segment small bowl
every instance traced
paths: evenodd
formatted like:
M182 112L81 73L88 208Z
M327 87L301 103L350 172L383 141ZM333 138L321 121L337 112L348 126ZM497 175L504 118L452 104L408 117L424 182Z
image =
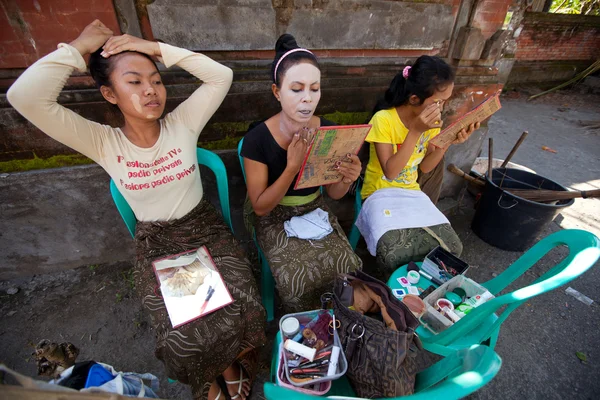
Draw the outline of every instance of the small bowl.
M437 311L442 312L443 308L446 307L450 309L450 310L454 310L454 307L450 300L443 298L441 298L437 300L434 307Z
M449 292L445 293L444 297L452 303L455 307L459 305L462 301L462 297L457 294L453 292Z
M452 292L457 295L461 298L461 303L462 301L463 303L467 296L466 297L466 292L464 289L457 287Z

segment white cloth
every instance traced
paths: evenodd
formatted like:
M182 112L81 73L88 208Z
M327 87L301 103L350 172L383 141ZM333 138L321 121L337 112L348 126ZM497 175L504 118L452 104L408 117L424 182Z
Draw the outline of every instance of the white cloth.
M397 188L384 188L378 190L366 199L357 220L356 225L364 238L371 255L375 256L378 241L387 231L411 228L420 228L449 223L448 220L422 191Z
M289 221L284 221L284 228L288 237L297 237L301 239L316 240L324 238L333 231L333 229L329 221L328 213L320 208L318 208L308 213L301 216L292 217Z

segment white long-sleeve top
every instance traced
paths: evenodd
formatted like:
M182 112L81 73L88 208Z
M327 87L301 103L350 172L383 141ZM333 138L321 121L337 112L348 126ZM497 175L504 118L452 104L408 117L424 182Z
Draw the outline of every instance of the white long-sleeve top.
M187 100L160 121L160 135L156 143L150 148L142 148L131 143L120 129L90 121L57 103L57 97L74 69L84 72L86 68L84 59L76 49L66 44L59 44L58 49L39 60L25 71L8 91L7 97L11 105L34 125L51 137L92 159L104 168L114 181L134 212L139 221L171 220L183 217L199 203L204 195L197 160L196 151L199 134L224 99L231 85L233 73L230 69L201 54L161 43L159 43L163 62L167 68L176 64L204 82Z

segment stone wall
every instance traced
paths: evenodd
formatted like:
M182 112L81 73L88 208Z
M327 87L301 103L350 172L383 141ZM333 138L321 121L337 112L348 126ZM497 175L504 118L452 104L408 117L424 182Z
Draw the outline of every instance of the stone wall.
M147 6L149 18L154 37L179 46L201 51L214 50L228 51L257 50L273 50L275 39L282 33L292 32L302 45L311 49L375 49L430 50L442 48L453 27L452 6L444 1L402 2L385 0L365 1L360 0L316 1L297 0L285 1L260 0L232 1L183 1L157 0Z

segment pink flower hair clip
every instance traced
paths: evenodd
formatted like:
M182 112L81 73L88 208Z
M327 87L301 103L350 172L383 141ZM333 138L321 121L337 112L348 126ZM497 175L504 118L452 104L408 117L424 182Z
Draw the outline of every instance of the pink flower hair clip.
M409 72L412 67L411 66L407 66L403 69L403 73L402 73L404 78L407 79L409 76Z

